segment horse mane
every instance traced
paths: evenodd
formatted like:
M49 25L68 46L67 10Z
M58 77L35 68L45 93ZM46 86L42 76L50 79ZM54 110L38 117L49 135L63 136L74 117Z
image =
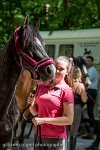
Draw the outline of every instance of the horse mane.
M36 28L37 27L31 26L29 25L27 32L25 29L23 35L22 34L23 30L23 26L21 26L19 32L18 31L19 39L19 47L22 48L23 46L23 49L28 50L30 46L31 43L34 44L33 38L35 37L39 37L38 38L41 42L43 47L44 47L44 43L42 37L41 38L40 34ZM29 32L31 28L32 32ZM33 34L34 32L34 36ZM24 41L23 39L24 37Z
M79 57L73 57L73 61L75 66L78 66L81 70L82 68L82 66L85 65L86 67L86 63L83 57L81 56L77 56Z

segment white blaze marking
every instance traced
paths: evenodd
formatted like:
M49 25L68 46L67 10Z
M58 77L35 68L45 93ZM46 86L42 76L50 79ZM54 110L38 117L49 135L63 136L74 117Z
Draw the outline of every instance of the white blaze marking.
M85 73L87 73L87 69L85 65L83 65L83 69Z
M86 79L85 83L88 83L86 84L91 85L91 81L90 81L89 77L86 77ZM88 73L87 70L86 66L84 65L83 64L84 73L87 74Z
M41 45L42 49L43 47L39 39L36 37L36 39L35 37L36 41L40 47Z

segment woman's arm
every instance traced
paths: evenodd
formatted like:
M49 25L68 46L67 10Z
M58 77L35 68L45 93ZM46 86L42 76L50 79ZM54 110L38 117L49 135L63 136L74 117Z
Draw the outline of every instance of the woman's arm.
M64 111L63 116L54 118L40 118L36 117L32 119L33 123L36 125L47 123L48 124L57 125L61 125L59 126L64 125L71 125L73 121L74 111L74 107L73 109L74 105L73 103L64 103L63 105Z
M29 103L27 104L31 104L30 105L29 109L32 115L35 116L38 114L38 108L36 102L36 98L35 100L34 94L30 93L30 97L29 95L27 102Z
M84 103L86 102L88 98L87 95L84 84L81 84L81 98Z
M35 116L38 114L38 108L36 104L34 104L34 105L29 107L29 109L32 115Z

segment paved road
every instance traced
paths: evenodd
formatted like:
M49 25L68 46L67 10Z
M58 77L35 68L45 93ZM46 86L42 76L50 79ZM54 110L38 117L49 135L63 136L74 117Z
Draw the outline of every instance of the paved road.
M23 144L18 144L18 142L14 143L16 144L12 146L12 148L10 144L8 150L33 150L33 139L34 135L33 134L33 130L29 138L30 139L26 139L26 137ZM92 142L94 140L88 140L80 138L79 139L78 137L77 142L76 150L85 150L85 147L89 146ZM26 136L28 132L30 127L30 123L27 123L27 126L25 130L25 131ZM20 131L20 125L17 133L17 135L18 135ZM68 139L68 143L69 145L69 141ZM100 146L99 149L100 150Z

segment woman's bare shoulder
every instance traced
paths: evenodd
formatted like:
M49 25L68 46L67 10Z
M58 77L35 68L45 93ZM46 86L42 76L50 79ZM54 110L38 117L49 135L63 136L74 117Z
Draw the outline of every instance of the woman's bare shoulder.
M81 90L85 90L85 87L83 83L80 83L79 87Z

